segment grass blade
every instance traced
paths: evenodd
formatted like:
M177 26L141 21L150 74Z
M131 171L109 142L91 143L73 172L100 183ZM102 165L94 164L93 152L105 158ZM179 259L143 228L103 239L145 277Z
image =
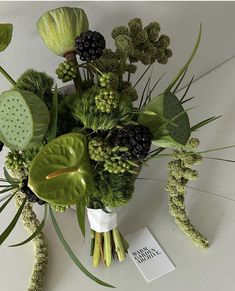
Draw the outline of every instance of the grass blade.
M143 91L142 94L139 106L139 109L143 108L142 107L143 100L145 93L146 90L151 79L150 77L149 77L146 83Z
M137 85L145 75L152 65L151 63L143 73L141 76L134 85L133 87L135 88Z
M115 288L114 286L110 285L99 279L89 272L82 264L73 252L72 250L63 236L63 235L56 220L52 210L53 209L49 208L50 214L54 228L59 239L61 243L70 257L78 268L87 276L94 281L99 284L106 287Z
M173 93L176 93L177 90L184 78L187 72L188 68L186 68L178 83L173 91Z
M183 104L195 98L195 96L193 96L181 102L181 104Z
M4 202L4 203L0 208L0 214L12 199L16 193L17 192L14 193L10 196L6 202Z
M210 149L211 150L202 151L198 152L199 154L211 152L221 150L232 148L234 148L235 146L235 145L230 145L232 146L227 146L218 148Z
M85 238L85 209L86 209L85 205L85 201L84 200L80 200L82 201L79 201L76 205L77 218L78 222L79 225L84 238Z
M221 161L228 162L233 162L234 164L235 160L226 159L213 157L207 157L203 156L204 159L208 159Z
M27 198L25 198L22 203L14 217L11 222L5 230L0 236L0 245L2 245L2 244L6 239L9 235L15 226L22 212L27 200Z
M42 221L33 234L27 238L27 239L22 242L17 244L11 245L8 247L14 247L21 246L29 242L35 238L42 230L45 224L46 219L47 215L47 205L45 205L44 217Z
M181 104L182 104L183 101L189 90L194 79L194 76L193 76L190 81L188 85L184 94L183 95L180 100Z
M0 194L2 194L12 190L16 188L14 186L10 186L8 187L7 187L4 189L0 191Z
M191 127L191 132L195 131L203 126L204 126L209 123L214 121L219 118L223 116L222 115L220 116L215 117L217 116L215 116L208 118L202 121Z
M178 80L182 75L188 67L190 64L196 53L200 43L202 31L202 27L200 23L200 27L198 37L194 48L188 60L185 64L181 69L174 79L169 85L166 89L165 92L168 91L170 91L174 85L175 85Z

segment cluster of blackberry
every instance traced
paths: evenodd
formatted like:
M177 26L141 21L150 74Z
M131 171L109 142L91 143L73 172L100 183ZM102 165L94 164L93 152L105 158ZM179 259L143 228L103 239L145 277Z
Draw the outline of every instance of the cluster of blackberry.
M152 135L150 131L146 126L140 125L127 125L120 129L117 129L112 136L111 140L112 146L116 147L117 146L121 148L126 148L126 150L118 151L118 155L122 157L124 160L128 160L139 161L143 159L147 156L151 146L151 143Z
M31 202L35 203L36 202L40 205L42 205L46 203L46 202L42 200L34 194L34 193L28 186L28 178L26 178L22 180L22 186L20 190L21 190L21 192L25 194L27 198L28 201Z
M92 61L99 58L102 54L104 49L105 49L105 41L104 37L100 33L96 31L92 31L88 30L87 32L83 33L82 33L76 38L75 43L76 49L81 61Z

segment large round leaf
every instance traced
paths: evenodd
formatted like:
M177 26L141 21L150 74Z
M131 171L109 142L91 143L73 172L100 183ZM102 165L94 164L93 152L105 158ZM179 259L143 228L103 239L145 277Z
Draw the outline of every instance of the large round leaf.
M33 160L29 175L29 186L36 195L47 202L60 205L71 205L76 204L79 200L88 196L93 190L93 177L90 165L90 161L87 149L87 140L85 135L77 133L70 133L61 136L53 140L43 148L40 151Z

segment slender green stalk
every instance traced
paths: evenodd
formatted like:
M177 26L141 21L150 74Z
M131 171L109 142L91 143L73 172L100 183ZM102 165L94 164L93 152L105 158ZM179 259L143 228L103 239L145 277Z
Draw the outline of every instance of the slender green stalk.
M125 260L126 256L126 253L121 236L117 227L112 230L112 233L115 246L115 250L117 254L118 258L120 262L124 260Z
M78 73L76 78L74 79L73 80L75 88L77 92L81 92L81 85L82 81L79 69L78 72ZM72 52L67 54L66 53L65 58L69 61L73 60L72 61L79 66L77 61L76 54L75 52Z
M109 267L111 265L112 261L112 250L111 239L111 235L110 231L104 233L104 246L103 250L104 258L104 263L106 267Z
M95 235L95 243L94 247L93 262L93 266L95 267L99 266L100 262L101 255L102 239L102 233L96 232Z
M0 72L14 87L16 83L10 75L0 66Z
M95 236L95 231L91 229L90 236L91 234L91 239L90 252L90 256L93 256L94 252L94 248Z

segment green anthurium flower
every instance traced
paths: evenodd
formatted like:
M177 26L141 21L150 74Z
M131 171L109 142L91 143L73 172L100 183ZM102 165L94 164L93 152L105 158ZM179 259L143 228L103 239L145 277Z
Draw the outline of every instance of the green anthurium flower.
M11 41L13 28L13 25L8 23L3 23L5 24L0 24L0 52L4 51L7 48Z
M58 205L64 205L64 206L76 204L82 199L86 198L93 190L93 177L87 147L87 139L85 135L78 133L70 133L60 136L53 140L43 148L39 152L33 160L29 175L29 186L36 195L47 202Z
M62 7L57 9L47 12L41 16L37 23L37 28L40 35L47 47L57 55L61 56L65 56L66 54L75 50L75 38L83 32L87 32L89 25L87 17L83 9L77 8L66 7Z
M191 133L189 119L187 114L176 95L169 91L167 91L160 95L155 97L141 110L138 121L142 124L148 127L153 135L152 144L162 147L170 147L181 146L186 144L189 138Z

